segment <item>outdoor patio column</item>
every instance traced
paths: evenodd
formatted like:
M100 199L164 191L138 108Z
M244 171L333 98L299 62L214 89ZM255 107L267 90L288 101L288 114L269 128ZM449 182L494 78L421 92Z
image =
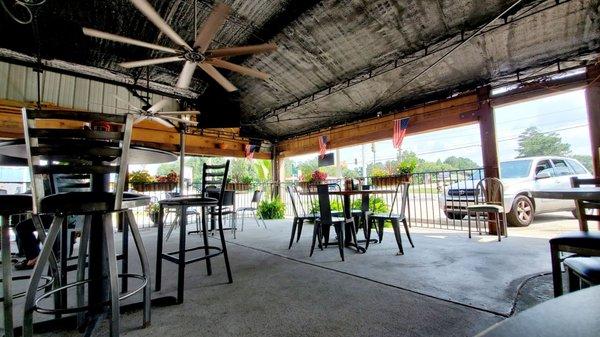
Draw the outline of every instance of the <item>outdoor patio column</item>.
M282 188L281 184L284 177L284 166L283 162L284 158L277 154L276 150L276 146L273 146L272 165L272 181L273 185L271 191L271 198L280 197L284 192L282 192Z
M489 97L490 89L489 87L485 87L478 89L479 108L478 112L479 118L480 133L483 165L484 173L485 177L492 177L499 178L499 171L498 156L493 109L491 106ZM488 228L489 234L494 235L496 234L496 224L490 221L488 224ZM494 215L490 214L490 220L493 220Z
M596 66L589 66L587 70L588 86L585 91L589 129L594 171L595 177L600 177L600 76L600 67Z

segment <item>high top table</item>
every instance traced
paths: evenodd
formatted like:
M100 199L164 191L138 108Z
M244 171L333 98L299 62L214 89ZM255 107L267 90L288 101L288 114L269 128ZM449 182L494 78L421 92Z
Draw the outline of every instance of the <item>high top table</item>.
M535 190L531 192L534 198L557 199L568 199L576 201L577 208L579 208L578 201L600 202L600 187L580 187L576 188L549 189L543 190ZM581 219L579 219L580 230L587 231L588 229L587 223Z

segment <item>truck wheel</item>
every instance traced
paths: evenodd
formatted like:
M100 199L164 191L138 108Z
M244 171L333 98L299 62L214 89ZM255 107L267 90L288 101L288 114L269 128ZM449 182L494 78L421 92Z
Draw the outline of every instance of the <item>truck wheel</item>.
M532 201L528 197L523 195L519 195L514 199L513 204L511 210L507 215L508 223L512 226L521 227L525 227L530 225L533 220L534 216L534 207Z
M461 220L465 218L466 214L460 213L449 212L445 212L445 216L446 214L447 218L452 219Z

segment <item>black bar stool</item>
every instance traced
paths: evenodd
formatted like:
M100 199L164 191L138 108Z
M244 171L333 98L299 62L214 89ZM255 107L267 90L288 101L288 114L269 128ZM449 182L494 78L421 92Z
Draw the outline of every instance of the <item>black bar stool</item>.
M178 264L177 303L182 303L184 296L185 265L192 263L206 260L207 275L212 275L210 259L222 254L224 257L229 284L233 282L225 241L223 223L223 204L225 193L225 188L229 167L229 160L223 165L210 165L204 164L203 168L202 195L196 195L172 198L159 201L160 205L157 246L155 291L161 290L162 259ZM186 232L187 220L185 216L180 217L179 250L163 253L163 233L165 209L172 208L179 209L180 214L187 214L187 208L196 207L202 208L202 225L203 245L191 248L186 248ZM212 207L216 208L218 223L218 231L220 235L221 247L208 245L207 211ZM186 259L186 252L204 250L204 255L196 258ZM207 197L208 190L219 188L218 198Z

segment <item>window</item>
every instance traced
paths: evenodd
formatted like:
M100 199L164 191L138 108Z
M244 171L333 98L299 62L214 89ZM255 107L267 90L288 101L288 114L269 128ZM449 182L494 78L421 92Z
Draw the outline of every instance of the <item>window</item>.
M551 164L549 160L542 160L537 163L535 171L535 175L539 174L542 171L553 168L552 167ZM553 172L550 172L552 177L553 176L554 176Z
M573 175L574 173L572 169L568 166L565 160L559 159L553 159L555 174L558 176Z
M513 161L504 162L500 163L500 172L501 178L523 178L529 176L532 162L531 160L517 160Z
M588 174L588 172L581 164L576 161L571 159L567 159L567 161L568 163L575 173L576 174Z

